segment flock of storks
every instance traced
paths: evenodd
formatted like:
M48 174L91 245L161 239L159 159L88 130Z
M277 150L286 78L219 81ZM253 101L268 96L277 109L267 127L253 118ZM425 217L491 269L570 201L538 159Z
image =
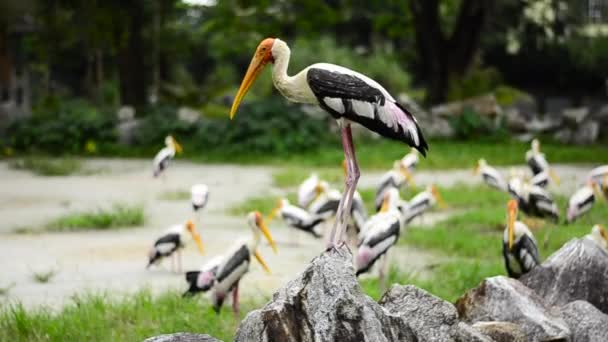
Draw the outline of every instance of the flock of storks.
M252 239L237 242L222 256L212 259L199 270L185 273L189 288L185 296L210 290L214 309L218 312L226 296L231 293L234 312L238 313L238 282L248 270L251 256L255 257L268 272L268 267L256 249L263 234L276 253L276 247L265 222L279 215L288 226L311 234L316 237L327 236L327 251L338 252L341 245L349 243L356 247L355 267L358 274L368 271L381 258L385 259L379 273L383 284L389 250L397 241L405 225L437 203L442 203L439 191L432 185L408 201L400 199L399 188L412 181L412 175L420 154L426 156L429 147L415 118L409 109L401 105L377 82L355 71L336 65L325 63L313 64L291 77L287 72L291 52L286 43L277 38L266 38L259 44L235 98L229 116L233 118L243 98L267 64L273 64L272 76L274 85L285 98L292 102L318 105L336 120L340 129L344 151L345 191L341 193L313 174L298 188L298 205L293 205L286 199L281 199L266 221L258 211L247 214L247 220L252 232ZM559 211L550 194L545 189L551 178L558 180L540 151L538 141L534 141L526 157L534 176L529 180L517 172L513 173L508 182L482 159L476 167L488 184L502 191L507 191L515 198L507 204L507 224L503 240L505 262L509 275L517 277L539 263L537 244L531 232L523 222L517 221L518 209L531 217L559 219ZM394 163L394 167L382 177L375 198L376 214L368 217L362 199L356 189L360 174L353 145L351 123L357 123L384 137L406 143L412 147L412 152ZM194 224L189 221L184 224L173 227L155 243L150 253L149 265L157 263L164 257L176 256L181 267L179 251L192 238L203 249ZM571 198L567 214L568 221L574 220L589 210L598 196L608 196L608 165L592 171L587 186L579 191ZM169 136L166 140L167 147L155 157L154 176L162 174L169 160L182 148ZM208 199L207 189L203 184L192 188L193 209L199 213ZM589 237L606 248L608 235L603 227L595 225ZM328 234L324 234L322 223L333 221L332 227ZM603 190L603 195L595 193Z

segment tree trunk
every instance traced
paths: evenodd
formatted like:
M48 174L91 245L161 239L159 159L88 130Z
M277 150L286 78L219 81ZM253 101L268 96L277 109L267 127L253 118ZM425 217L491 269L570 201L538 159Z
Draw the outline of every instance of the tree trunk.
M130 105L139 108L143 107L147 102L146 95L146 82L143 50L144 48L143 43L142 30L144 23L143 3L139 1L131 1L128 8L125 24L127 40L123 43L118 55L121 104Z

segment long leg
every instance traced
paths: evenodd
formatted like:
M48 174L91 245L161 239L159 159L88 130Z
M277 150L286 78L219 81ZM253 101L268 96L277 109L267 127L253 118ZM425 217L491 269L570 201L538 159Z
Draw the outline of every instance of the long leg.
M388 250L382 258L383 259L380 266L379 275L379 281L380 287L383 292L386 290L386 280L388 273L389 257L389 253Z
M239 282L237 281L232 292L233 297L232 300L232 304L234 313L236 317L239 317L240 315L239 298Z
M350 212L352 205L352 200L360 174L356 159L352 137L352 133L350 123L346 122L342 126L341 131L342 141L345 157L347 164L347 173L345 183L345 190L340 202L336 216L336 220L330 234L330 247L334 247L343 242L346 223L350 217Z

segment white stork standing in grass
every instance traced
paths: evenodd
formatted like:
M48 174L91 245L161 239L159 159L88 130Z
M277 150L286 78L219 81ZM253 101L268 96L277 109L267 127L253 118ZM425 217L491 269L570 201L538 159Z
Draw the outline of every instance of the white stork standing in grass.
M571 223L586 213L591 210L596 200L597 185L590 180L588 180L587 184L583 187L577 190L569 199L566 217L567 223Z
M508 275L514 278L518 278L540 264L540 260L538 250L537 243L533 235L526 225L520 221L516 221L518 210L518 204L516 200L509 200L507 207L507 226L503 234L503 256Z
M550 177L558 184L560 182L558 177L549 165L544 154L540 150L540 143L538 139L534 139L531 143L531 150L528 150L525 155L526 161L531 170L534 175L536 175L544 171L547 171Z
M323 233L319 231L320 222L321 224L325 219L321 216L313 215L301 208L290 204L286 198L281 198L266 220L269 224L275 216L278 215L289 225L287 226L310 234L316 238L321 238Z
M604 165L595 168L590 171L588 175L588 178L592 180L598 184L604 184L604 182L608 181L608 165Z
M193 210L196 216L197 224L200 224L200 214L207 204L209 197L209 193L208 186L204 184L196 184L191 187L191 201Z
M317 195L316 188L320 181L318 175L315 173L313 173L299 185L298 190L298 205L302 208L307 208L316 197Z
M176 153L181 153L183 150L180 144L170 135L165 138L165 147L158 152L154 158L153 163L153 176L157 177L162 174L164 178L164 172L168 166L171 159L173 159Z
M389 189L393 188L400 189L405 184L412 181L412 175L409 168L400 160L393 163L393 168L384 174L381 178L378 186L376 190L375 201L375 206L377 211L379 210L382 204L384 197L385 192Z
M412 148L410 152L405 155L400 161L403 166L407 168L410 173L414 172L416 168L419 161L419 151L414 148Z
M158 238L149 253L149 261L147 267L148 269L151 265L160 263L163 258L170 256L172 257L171 269L175 272L175 256L177 253L177 271L181 272L182 259L181 250L190 240L194 240L201 254L204 253L203 245L200 236L195 227L194 223L192 221L188 221L184 224L180 224L172 226L167 230L165 234Z
M275 253L277 252L275 243L260 213L256 211L250 212L247 216L247 221L252 233L252 238L238 241L233 245L225 255L215 274L215 281L212 291L212 300L214 310L219 313L225 298L228 293L232 292L232 304L235 315L239 316L239 299L238 288L240 279L248 272L252 254L262 266L266 272L270 273L268 266L258 251L258 247L262 234L266 238Z
M608 232L605 227L599 224L597 224L592 227L591 233L585 236L585 238L589 239L595 242L596 243L607 252L608 252Z
M360 174L352 139L351 123L356 122L385 137L401 141L415 148L425 155L428 147L415 118L406 108L398 104L395 100L383 87L373 80L359 73L340 66L324 63L314 64L306 68L294 76L287 75L290 54L290 50L286 43L277 38L267 38L260 43L253 57L233 103L230 113L232 119L245 94L268 62L274 64L272 75L274 85L284 97L293 102L300 103L317 104L337 120L341 130L342 143L348 166L346 181L346 187L339 206L335 224L330 235L330 246L334 247L344 241L344 232L350 216L352 200Z
M379 270L379 275L381 287L384 287L384 278L387 271L389 249L398 241L403 223L403 218L397 207L399 200L399 193L397 189L391 188L385 193L381 210L376 214L370 217L363 227L359 235L359 240L357 253L355 261L356 265L356 274L359 275L363 273L368 272L379 258L384 257L383 262Z
M321 216L327 219L333 217L336 213L338 209L342 196L338 190L330 188L329 184L325 181L320 181L315 188L315 199L309 204L308 211L312 214L316 216Z
M549 172L545 170L533 176L529 181L530 184L544 188L546 188L549 184L550 176Z
M402 215L404 219L404 223L409 223L415 218L423 214L437 203L439 203L440 207L445 207L445 204L436 186L434 185L429 185L425 190L419 193L413 197L410 201L406 202L402 202L401 209Z
M483 179L486 184L501 191L507 191L507 183L499 171L488 164L485 159L479 159L476 166L474 170L474 174L476 175L480 173Z
M216 256L204 264L199 270L186 272L185 277L186 281L189 285L188 289L183 295L184 297L188 297L196 295L198 293L205 292L211 289L215 282L215 278L218 270L223 260L222 256Z

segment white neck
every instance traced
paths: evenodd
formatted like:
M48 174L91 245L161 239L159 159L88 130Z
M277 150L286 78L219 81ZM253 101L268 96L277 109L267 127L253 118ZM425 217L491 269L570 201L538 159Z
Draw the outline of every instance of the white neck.
M287 74L290 58L290 50L286 43L277 38L274 43L272 49L272 54L274 59L274 63L272 73L273 82L275 86L281 93L285 97L292 102L303 103L317 104L316 98L308 86L306 79L306 70L304 70L292 77Z

